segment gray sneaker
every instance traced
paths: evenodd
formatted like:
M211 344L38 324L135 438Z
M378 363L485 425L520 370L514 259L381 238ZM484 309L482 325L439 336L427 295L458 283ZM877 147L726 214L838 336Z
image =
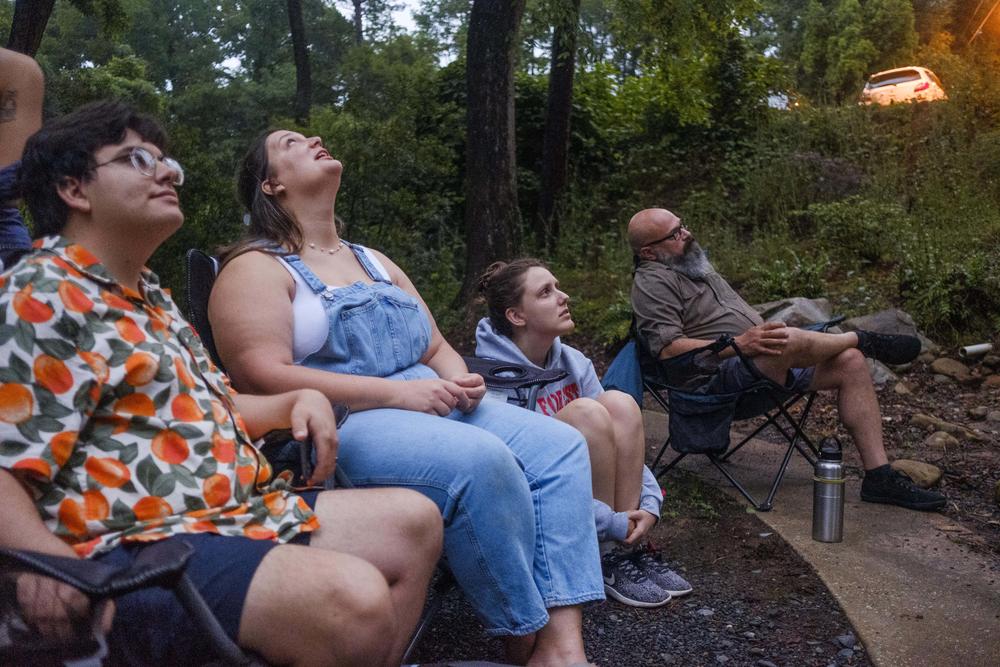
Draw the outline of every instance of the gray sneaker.
M671 601L671 594L663 590L649 579L643 570L638 567L634 558L634 553L616 549L601 559L606 595L627 605L646 608L660 607Z
M654 583L673 597L680 597L690 593L693 589L689 583L677 573L669 568L663 561L658 549L647 543L635 549L633 559L640 570Z

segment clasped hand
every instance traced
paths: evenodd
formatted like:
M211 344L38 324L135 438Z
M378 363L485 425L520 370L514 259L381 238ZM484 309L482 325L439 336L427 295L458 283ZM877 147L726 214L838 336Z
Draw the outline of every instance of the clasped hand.
M446 379L440 378L408 381L400 384L398 407L405 409L442 416L446 416L456 408L464 413L473 412L485 394L486 388L482 377L474 373L462 373Z
M766 322L749 329L734 339L740 350L748 357L753 357L758 355L779 356L783 353L788 342L789 334L787 326L782 322Z

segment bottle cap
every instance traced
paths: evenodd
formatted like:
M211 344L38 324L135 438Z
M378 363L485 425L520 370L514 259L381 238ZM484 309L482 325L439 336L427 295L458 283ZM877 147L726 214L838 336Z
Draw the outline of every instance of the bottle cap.
M828 461L842 461L842 447L840 441L835 437L826 437L820 444L820 459Z

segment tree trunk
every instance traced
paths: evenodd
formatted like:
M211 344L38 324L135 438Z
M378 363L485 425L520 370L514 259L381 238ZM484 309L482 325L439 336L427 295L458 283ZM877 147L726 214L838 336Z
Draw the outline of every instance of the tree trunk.
M16 0L10 33L7 48L34 57L40 45L45 28L52 12L55 0Z
M294 114L296 122L300 124L308 124L311 106L311 72L307 42L303 20L301 0L287 0L287 4L296 72L296 92L294 106Z
M520 215L517 196L514 120L514 63L517 50L517 36L526 0L475 0L470 13L467 43L467 116L465 210L467 257L464 280L458 299L460 307L466 307L474 295L477 278L490 262L502 259L509 259L519 246Z
M553 34L546 120L544 131L541 172L541 187L538 211L539 219L535 229L537 245L546 248L550 254L555 248L559 237L564 195L567 182L568 158L576 56L577 28L581 0L566 0L556 21Z
M353 0L354 11L353 20L356 45L360 45L364 42L363 27L363 0Z

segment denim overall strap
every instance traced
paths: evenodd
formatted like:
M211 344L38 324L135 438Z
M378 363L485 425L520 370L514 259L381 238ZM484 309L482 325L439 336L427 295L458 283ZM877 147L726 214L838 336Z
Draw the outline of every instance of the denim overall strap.
M328 288L326 284L315 275L301 259L297 254L289 254L280 256L284 261L298 273L315 294L322 296L327 292Z
M392 284L390 280L383 276L379 270L374 266L365 250L362 246L344 241L342 241L347 247L351 249L355 256L370 278L374 281L388 284Z

